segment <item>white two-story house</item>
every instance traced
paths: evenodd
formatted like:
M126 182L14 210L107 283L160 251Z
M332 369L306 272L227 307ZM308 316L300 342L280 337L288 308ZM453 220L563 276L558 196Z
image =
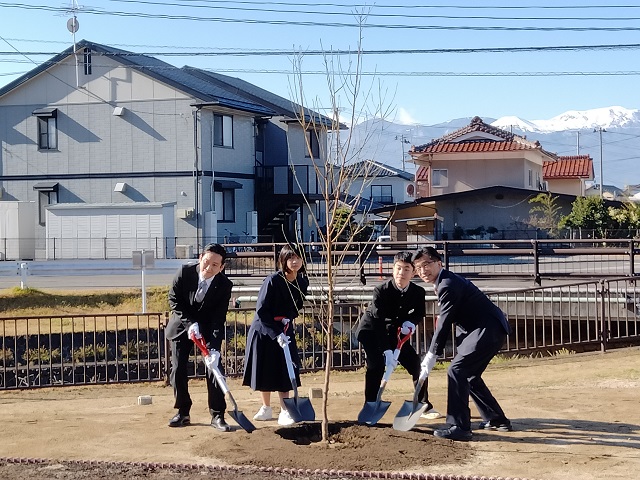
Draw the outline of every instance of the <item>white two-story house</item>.
M265 167L290 172L292 167L309 163L304 132L297 118L301 107L241 80L190 68L178 68L151 57L85 41L80 42L0 89L0 222L5 243L32 241L32 252L0 252L7 258L127 258L133 249L153 249L157 258L195 255L202 245L210 241L271 241L275 231L288 238L301 234L292 227L309 211L290 184L278 185L289 176L270 172L271 183L264 184ZM276 198L289 203L276 212ZM304 113L324 121L323 117L305 109ZM326 136L314 134L316 142L326 141ZM19 209L20 224L14 220ZM327 149L316 148L319 156Z

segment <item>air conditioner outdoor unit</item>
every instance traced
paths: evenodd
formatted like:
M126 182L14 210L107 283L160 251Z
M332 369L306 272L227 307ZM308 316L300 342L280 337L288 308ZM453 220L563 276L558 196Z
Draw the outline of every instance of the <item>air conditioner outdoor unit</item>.
M176 258L181 259L189 259L193 257L193 246L191 245L176 245L175 248L175 252Z
M183 219L188 219L193 218L194 213L194 209L190 208L185 209L181 208L177 209L177 214L178 218Z

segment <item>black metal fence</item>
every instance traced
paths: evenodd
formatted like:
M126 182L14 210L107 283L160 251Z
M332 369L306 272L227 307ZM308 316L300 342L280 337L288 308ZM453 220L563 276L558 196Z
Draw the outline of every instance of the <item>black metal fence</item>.
M141 314L73 315L0 318L0 390L55 386L150 381L166 381L169 370L169 348L163 331L169 316L167 312ZM506 313L513 330L501 352L507 356L600 350L640 344L640 278L625 277L598 281L591 280L562 286L529 288L489 294L490 298ZM331 363L333 369L356 369L364 366L364 355L352 332L366 304L366 298L356 303L339 299L335 305L332 331L334 347ZM324 306L319 302L309 301L296 322L296 333L304 372L322 370L327 363ZM223 354L228 376L242 375L247 332L253 317L253 309L235 308L229 310ZM429 346L438 309L435 296L426 296L427 313L425 321L415 332L412 342L418 353L423 354ZM204 364L195 348L189 374L195 377L204 375ZM446 360L453 356L455 347L450 342L445 351Z

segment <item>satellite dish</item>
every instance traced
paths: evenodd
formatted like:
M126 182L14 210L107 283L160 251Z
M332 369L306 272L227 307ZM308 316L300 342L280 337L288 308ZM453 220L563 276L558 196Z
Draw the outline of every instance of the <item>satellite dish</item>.
M67 28L71 33L75 33L78 31L79 27L79 23L76 17L71 17L67 22Z

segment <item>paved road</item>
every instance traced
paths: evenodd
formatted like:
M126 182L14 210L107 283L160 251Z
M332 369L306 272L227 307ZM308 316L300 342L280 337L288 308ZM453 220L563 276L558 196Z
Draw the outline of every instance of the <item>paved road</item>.
M27 287L43 290L89 290L142 288L142 271L133 267L131 260L89 260L87 261L37 261L25 262L27 266L25 281ZM156 260L154 268L145 270L145 283L147 287L169 287L175 273L184 260ZM499 290L534 287L532 278L514 278L505 276L497 278L478 278L473 280L481 289ZM9 261L0 263L0 289L20 287L22 278L19 266L20 262ZM255 277L231 275L237 290L249 294L256 292L264 279L260 275ZM367 276L367 286L363 288L357 278L348 278L338 283L344 286L351 286L356 290L368 291L382 281L378 276ZM571 283L577 280L558 279L556 280L544 280L543 285ZM320 284L312 281L312 286Z

